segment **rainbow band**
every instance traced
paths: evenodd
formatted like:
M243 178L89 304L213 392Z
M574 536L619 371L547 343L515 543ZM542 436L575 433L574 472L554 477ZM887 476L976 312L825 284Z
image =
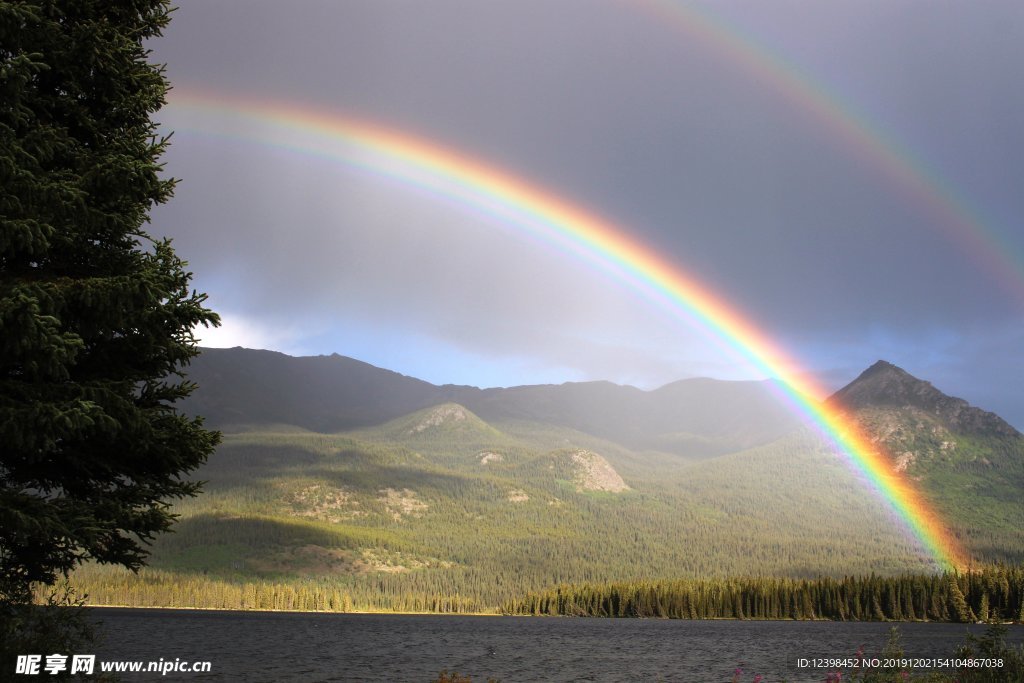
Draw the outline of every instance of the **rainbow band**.
M963 252L979 266L979 272L988 274L1020 305L1024 306L1024 262L1014 248L983 220L964 198L906 149L874 127L850 106L798 68L711 12L677 0L631 0L631 4L652 15L663 25L678 30L772 90L783 100L829 133L829 137L850 156L858 159L888 183L894 192L899 192L927 218L929 227L963 248Z
M894 473L891 461L877 451L854 423L817 399L827 392L804 377L799 365L716 294L628 236L623 229L522 180L482 162L403 133L376 125L281 104L234 99L175 89L168 110L175 128L271 145L356 166L443 197L495 217L589 261L671 311L686 318L760 372L779 379L787 400L837 446L848 463L891 507L942 569L966 566L964 554L925 499L907 478Z

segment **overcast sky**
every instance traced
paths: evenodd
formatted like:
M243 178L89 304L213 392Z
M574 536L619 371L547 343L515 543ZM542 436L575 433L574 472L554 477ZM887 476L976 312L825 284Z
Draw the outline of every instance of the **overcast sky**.
M603 379L650 388L685 377L752 378L759 372L723 351L691 319L655 305L629 285L493 216L334 158L285 148L268 132L217 134L241 126L230 109L206 112L202 121L175 104L175 94L204 93L207 100L248 101L370 121L478 160L607 220L722 297L831 388L839 388L880 357L1024 428L1024 132L1024 2L1006 1L858 0L825 2L737 0L692 5L668 1L536 0L447 1L329 0L182 0L166 35L151 45L175 88L158 119L174 131L166 172L181 179L174 199L153 214L153 233L171 236L225 325L202 335L205 345L271 348L295 355L339 353L434 382L491 386Z

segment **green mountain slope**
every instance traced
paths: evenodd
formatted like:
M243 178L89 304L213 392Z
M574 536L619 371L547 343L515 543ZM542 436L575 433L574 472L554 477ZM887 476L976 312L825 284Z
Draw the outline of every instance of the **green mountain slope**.
M182 604L425 610L490 610L527 593L566 583L744 575L801 577L932 571L936 565L893 514L821 437L801 427L769 442L714 457L687 457L665 450L628 447L628 439L590 425L622 389L641 402L651 393L618 386L562 385L561 392L527 386L515 400L493 398L470 406L448 400L347 431L325 433L292 426L249 426L226 434L222 447L198 475L207 482L203 496L177 505L181 518L177 531L156 541L150 568L135 577L106 568L88 567L77 577L97 603ZM927 394L914 380L882 367L864 375L834 397L896 454L892 463L913 475L978 559L1024 560L1021 512L1021 436L946 400L908 402L906 396ZM705 411L704 439L729 428L719 409ZM732 384L708 382L706 403L739 396ZM661 389L684 403L695 384ZM580 411L573 419L558 411L571 403ZM288 420L284 408L269 415L275 424ZM952 406L955 421L935 406ZM768 432L757 426L757 442ZM573 391L584 397L564 402Z

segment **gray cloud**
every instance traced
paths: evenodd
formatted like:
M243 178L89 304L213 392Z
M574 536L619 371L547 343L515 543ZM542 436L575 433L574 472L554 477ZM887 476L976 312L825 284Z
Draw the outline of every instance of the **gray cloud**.
M1011 341L1021 339L1024 283L1024 201L1018 186L1024 165L1021 27L1024 13L1019 3L863 3L720 3L704 8L747 39L792 64L929 175L935 194L917 197L884 173L877 159L731 52L635 4L584 2L296 2L186 0L155 50L175 85L358 115L474 155L603 215L732 302L813 371L840 382L877 358L911 358L935 384L1024 424L1013 389L1024 381ZM652 385L690 375L743 376L752 372L707 343L698 328L657 308L595 269L482 216L329 162L245 142L205 137L179 129L167 159L169 172L184 179L175 199L153 216L156 231L172 235L215 304L238 321L235 336L302 352L377 353L369 360L436 381L495 383L601 378ZM1020 269L1009 287L967 243L943 229L943 200L958 201Z

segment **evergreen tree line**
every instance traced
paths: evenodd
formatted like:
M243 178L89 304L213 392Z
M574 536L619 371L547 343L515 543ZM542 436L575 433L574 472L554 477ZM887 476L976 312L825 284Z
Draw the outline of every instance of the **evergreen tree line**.
M480 598L475 591L460 592L460 581L425 583L414 588L394 576L382 575L351 583L324 578L283 581L257 580L240 582L195 575L187 578L175 573L143 568L137 575L87 567L76 573L77 583L88 591L88 603L100 605L345 612L353 611L455 613L498 613L526 615L700 619L775 619L869 621L935 621L967 623L1001 621L1024 622L1024 566L994 565L963 573L800 579L758 577L719 579L693 579L564 585L496 605Z
M997 565L963 573L947 572L940 575L909 574L887 577L873 575L860 577L801 579L768 578L696 579L646 582L569 585L529 594L525 599L507 604L504 611L514 614L607 617L634 617L696 619L774 619L866 621L938 621L966 623L996 621L1024 621L1024 566Z
M325 578L281 581L269 580L233 581L198 575L186 577L176 573L144 568L136 574L94 567L84 567L75 574L74 583L78 592L84 596L87 604L108 606L259 610L346 612L407 612L444 614L497 613L496 608L473 597L460 594L455 586L439 586L435 589L409 590L388 574L352 583ZM41 601L45 587L41 586L38 596Z

